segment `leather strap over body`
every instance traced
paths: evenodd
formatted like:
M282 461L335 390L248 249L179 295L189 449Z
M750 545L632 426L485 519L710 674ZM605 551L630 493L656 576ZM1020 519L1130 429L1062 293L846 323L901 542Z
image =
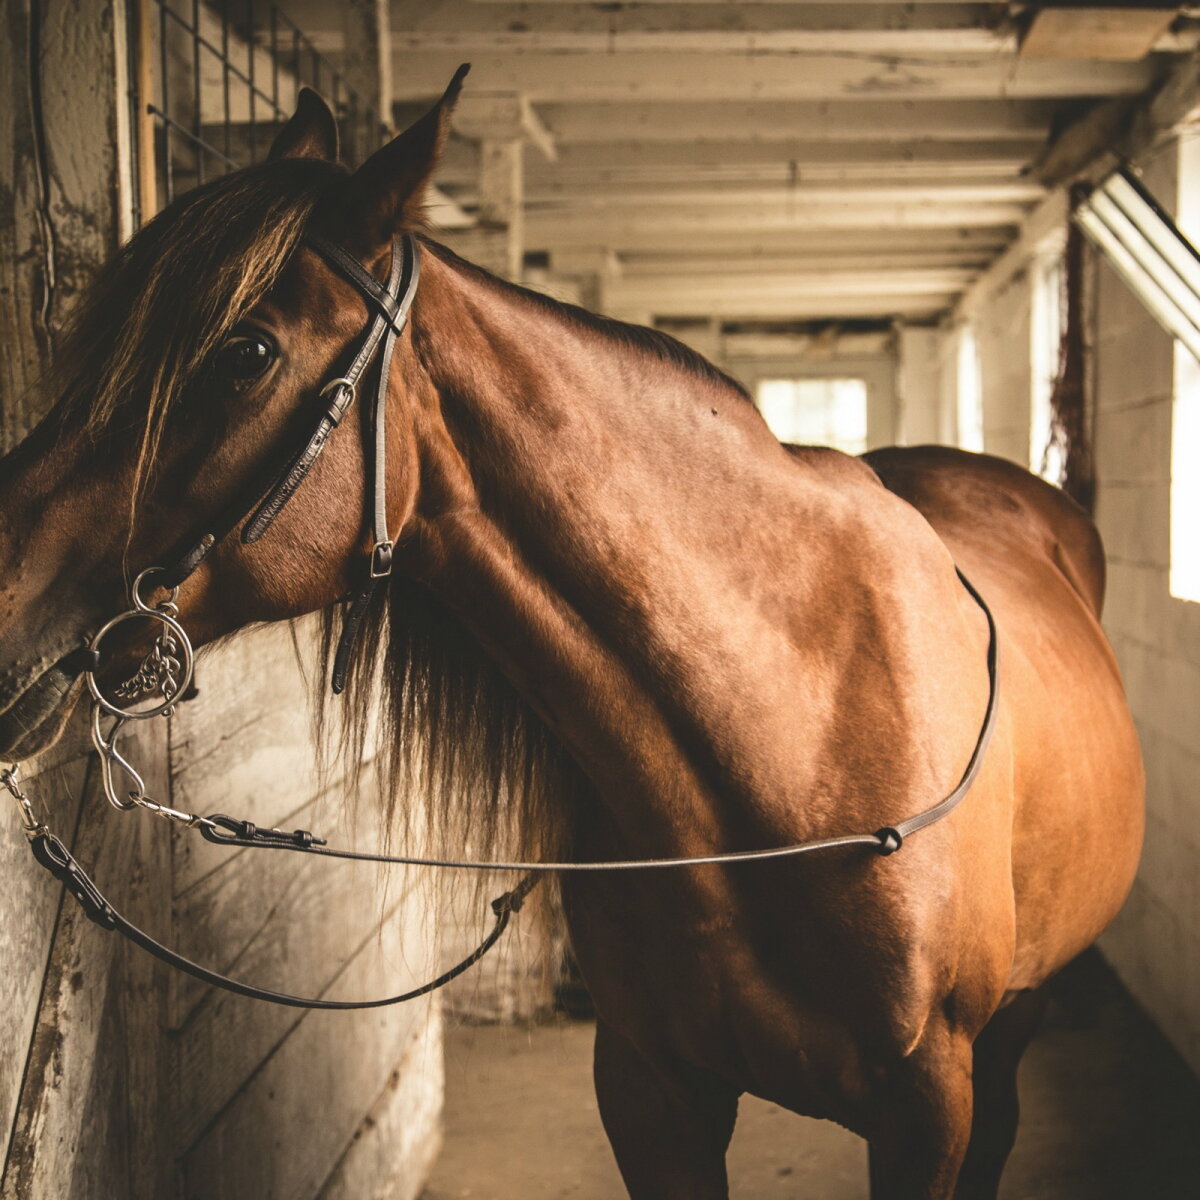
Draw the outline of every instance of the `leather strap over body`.
M513 914L518 912L538 880L530 876L491 903L495 921L492 929L476 949L463 960L430 982L401 994L364 1001L348 1001L300 997L242 982L209 969L164 946L114 908L55 835L42 830L30 838L31 849L36 860L63 884L80 905L87 917L101 928L116 932L169 966L231 993L288 1007L329 1010L356 1010L384 1007L416 999L440 988L469 969L485 955L504 933Z

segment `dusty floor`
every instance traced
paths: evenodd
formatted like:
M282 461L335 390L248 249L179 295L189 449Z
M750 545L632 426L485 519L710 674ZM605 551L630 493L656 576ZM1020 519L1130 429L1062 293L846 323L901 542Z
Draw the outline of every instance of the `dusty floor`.
M1023 1121L1003 1190L1005 1200L1185 1200L1200 1196L1200 1086L1095 955L1075 962L1055 983L1055 998L1042 1031L1024 1060L1022 1077ZM422 1200L618 1200L625 1195L601 1129L590 1081L591 1026L565 1020L532 1028L468 1027L452 1032L448 1040L446 1146ZM729 1160L733 1200L866 1200L866 1154L861 1141L831 1124L802 1119L764 1102L744 1098Z

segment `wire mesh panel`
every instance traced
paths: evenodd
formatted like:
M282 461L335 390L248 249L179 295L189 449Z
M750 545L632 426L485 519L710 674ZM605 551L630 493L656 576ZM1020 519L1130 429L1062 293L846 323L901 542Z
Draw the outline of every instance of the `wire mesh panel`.
M344 77L278 5L245 0L139 0L137 38L131 40L131 100L139 179L137 221L143 222L179 194L211 178L263 159L280 127L292 113L300 86L308 85L322 94L338 116L344 160L354 166L381 143L387 132L380 114L349 85Z

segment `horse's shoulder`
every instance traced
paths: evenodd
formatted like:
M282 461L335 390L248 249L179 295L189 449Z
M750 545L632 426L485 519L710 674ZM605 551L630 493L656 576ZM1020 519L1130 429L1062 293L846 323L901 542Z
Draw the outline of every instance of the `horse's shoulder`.
M1019 542L1054 565L1098 615L1102 606L1105 584L1105 555L1097 529L1085 511L1062 491L1011 461L945 446L892 447L869 452L862 457L888 489L918 509L954 551L959 544L983 548L987 544Z

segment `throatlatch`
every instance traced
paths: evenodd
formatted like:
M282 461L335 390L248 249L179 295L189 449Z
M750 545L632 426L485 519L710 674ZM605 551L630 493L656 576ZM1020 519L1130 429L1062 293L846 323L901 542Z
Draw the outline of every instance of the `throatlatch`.
M250 513L232 510L188 546L167 566L143 570L130 587L130 608L103 624L80 653L92 705L92 740L101 765L101 781L107 800L119 810L138 808L201 833L210 842L231 847L285 851L384 864L526 873L518 885L492 902L495 925L474 952L433 981L400 995L365 1001L339 1001L299 997L240 982L195 963L152 938L114 909L60 839L39 819L21 786L18 765L0 771L0 781L14 797L35 859L61 882L96 925L119 933L166 964L232 993L287 1006L320 1009L357 1009L381 1007L427 995L469 969L495 945L542 875L553 872L631 871L745 863L858 846L886 856L901 849L907 837L948 815L965 797L978 774L996 723L999 680L997 628L989 606L960 570L957 576L985 615L988 629L988 702L973 752L958 786L941 802L899 823L868 834L850 834L781 847L692 857L600 862L486 862L364 853L332 848L309 831L266 829L224 814L201 815L172 808L147 796L143 777L119 749L118 740L125 723L170 715L187 691L194 670L194 648L178 619L177 590L219 543L244 521L240 540L248 544L259 541L300 486L354 402L362 379L378 355L379 365L374 401L367 423L372 547L362 566L362 580L347 602L331 682L334 693L343 691L359 630L378 586L392 573L393 545L387 525L386 407L392 354L415 298L420 272L419 247L408 233L394 240L388 282L383 286L343 248L310 233L302 241L356 288L373 314L348 370L320 389L317 422L297 452L284 462L269 488ZM103 641L116 627L135 619L150 620L160 627L155 644L135 674L106 696L97 682ZM151 606L140 593L147 580L169 592L167 600Z

